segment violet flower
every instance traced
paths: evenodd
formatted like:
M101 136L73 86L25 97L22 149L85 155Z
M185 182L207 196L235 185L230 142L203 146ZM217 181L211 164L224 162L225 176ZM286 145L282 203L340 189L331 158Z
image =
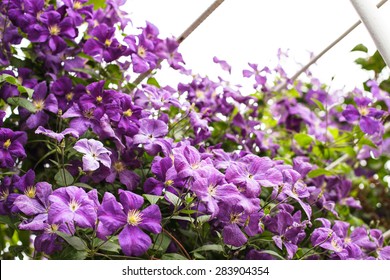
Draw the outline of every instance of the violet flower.
M162 138L167 135L168 131L168 127L166 123L160 120L150 119L140 119L140 128L138 132L134 137L134 145L142 144L146 152L151 155L155 155L162 150L166 155L170 147L170 143L166 140Z
M111 163L110 174L105 178L106 182L111 183L113 183L117 177L119 177L119 181L123 184L125 185L128 190L134 190L137 186L139 182L139 176L135 173L133 171L129 170L127 165L126 165L125 161L118 159L118 155L114 150L111 154Z
M82 139L78 141L74 144L74 149L79 152L84 154L82 159L83 163L83 171L94 171L98 169L100 164L99 163L109 168L111 167L111 160L109 156L111 152L105 148L101 142L93 139Z
M83 49L86 54L93 56L96 60L100 62L104 60L106 62L111 62L117 59L125 53L126 47L120 44L117 39L114 39L115 27L109 27L103 23L94 28L90 33L93 38L88 39L85 43Z
M48 219L49 223L53 224L60 224L64 223L73 224L82 228L94 228L96 221L97 215L95 210L94 201L90 199L90 198L83 189L75 186L71 186L67 187L64 187L57 189L49 196L49 200L51 204L49 210L48 215Z
M14 166L16 159L20 158L21 159L25 159L26 155L24 147L27 141L27 136L25 132L15 131L15 132L8 128L0 128L0 168L10 168Z
M34 92L32 96L33 102L32 102L35 108L36 112L32 113L23 108L19 107L19 111L22 118L25 119L25 124L28 129L34 129L38 127L38 126L42 126L46 125L49 119L49 114L46 112L57 113L58 109L58 103L56 98L54 94L47 95L47 87L46 82L41 82L34 87Z
M79 133L75 130L71 128L67 128L63 131L61 133L57 133L51 130L45 128L41 126L40 126L36 129L35 133L38 134L42 134L58 141L59 142L60 142L64 139L66 135L70 135L75 138L79 138Z
M359 124L362 131L370 135L374 134L380 131L382 125L379 119L384 115L384 111L373 108L369 108L369 104L371 103L371 99L365 97L359 98L355 97L354 100L358 108L350 104L346 107L342 114L349 123L359 120Z
M100 221L107 230L112 234L120 230L119 236L119 243L124 253L129 256L139 256L145 253L152 244L152 239L142 230L146 230L156 234L161 232L161 213L159 207L154 204L142 210L140 210L144 202L143 197L128 191L119 190L119 197L120 203L117 202L114 196L110 193L106 192L103 198L102 204L98 211L98 216Z
M38 24L38 23L31 26L28 30L28 37L31 42L48 42L48 45L54 55L65 50L67 46L67 44L63 38L74 39L77 35L77 30L74 25L73 20L69 17L63 18L59 12L53 10L49 10L40 14L39 18L42 25Z
M45 182L39 182L35 184L27 187L23 195L19 195L14 201L14 205L24 214L33 218L22 222L19 226L20 229L25 230L31 230L35 231L44 230L47 225L49 204L49 197L52 192L52 187L49 183Z

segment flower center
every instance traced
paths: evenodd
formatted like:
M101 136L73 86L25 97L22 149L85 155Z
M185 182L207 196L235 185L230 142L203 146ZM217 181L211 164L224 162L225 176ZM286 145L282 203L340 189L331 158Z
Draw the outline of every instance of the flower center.
M83 4L78 1L75 1L73 5L73 8L76 10L78 10L82 8L83 6L81 5Z
M131 209L133 210L129 210L127 217L127 221L129 225L135 226L139 225L142 221L142 215L139 210Z
M110 46L112 42L110 39L106 39L105 42L105 46L110 47Z
M55 24L55 25L50 26L49 28L49 32L51 35L55 35L55 36L59 35L60 31L60 27L59 29L58 25Z
M74 94L75 93L71 92L67 94L66 95L65 97L67 101L71 101L73 99L74 95Z
M207 190L209 195L213 197L214 196L215 196L217 188L215 188L217 187L213 185L209 185Z
M92 119L93 118L94 110L92 109L90 109L83 112L84 117L88 119Z
M97 96L96 99L97 102L100 103L101 103L103 99L102 96Z
M36 196L36 187L34 186L28 186L24 192L25 195L30 198L35 198Z
M69 203L69 209L73 212L75 212L80 206L77 201L74 200L76 199L72 199Z
M121 161L118 161L114 163L114 168L117 172L121 172L125 170L125 166L124 165Z
M56 233L54 232L58 231L59 227L57 224L52 224L45 230L49 233Z
M173 180L167 180L165 183L166 186L172 186L174 182Z
M332 239L331 242L332 247L333 247L335 252L341 252L342 250L342 248L340 247L335 239Z
M205 97L205 95L204 91L202 91L198 89L195 91L196 98L197 97L199 99L201 99Z
M0 201L4 201L8 198L9 194L9 193L8 189L6 189L0 192Z
M128 117L132 116L133 113L131 109L126 110L124 113L123 111L123 115L126 117Z
M359 107L358 110L361 116L367 116L369 113L369 108L365 107Z
M7 150L11 144L11 140L9 139L7 139L3 144L3 148Z
M42 111L44 108L44 100L37 100L33 102L33 104L35 107L37 111Z
M236 224L240 222L241 213L231 213L230 216L230 221L232 224Z
M137 52L137 53L141 58L145 58L146 56L146 51L144 47L143 46L139 46Z

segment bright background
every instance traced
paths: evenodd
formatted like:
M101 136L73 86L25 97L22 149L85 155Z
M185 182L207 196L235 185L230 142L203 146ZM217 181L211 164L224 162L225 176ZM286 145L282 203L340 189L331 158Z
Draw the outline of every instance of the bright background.
M225 0L210 17L203 22L181 45L179 50L183 55L187 68L193 69L195 73L215 77L223 72L212 61L213 56L226 60L231 64L233 68L230 80L234 83L242 83L242 69L247 68L247 62L257 63L261 66L275 66L277 61L277 49L289 50L290 62L284 65L290 77L299 69L299 64L306 64L310 59L310 53L317 54L338 37L358 20L358 16L349 0ZM135 26L144 26L146 19L158 27L162 36L178 36L205 10L215 1L212 0L128 0L123 9L128 12ZM314 65L310 69L314 75L335 88L340 88L345 85L347 89L351 89L368 79L369 74L354 63L355 58L366 55L360 52L350 53L351 49L361 42L369 48L369 54L373 54L376 49L365 27L361 24L342 41L326 54ZM386 3L381 9L382 13L390 14L390 3ZM171 73L165 73L165 78L174 79ZM369 0L376 3L380 0Z

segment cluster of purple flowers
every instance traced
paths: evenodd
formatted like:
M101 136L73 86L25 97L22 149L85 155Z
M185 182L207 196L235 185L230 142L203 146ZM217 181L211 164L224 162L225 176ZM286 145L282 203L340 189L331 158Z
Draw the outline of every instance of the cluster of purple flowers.
M7 0L0 2L0 25L7 27L1 32L0 75L11 76L12 82L1 80L0 101L17 107L10 118L0 109L0 170L10 174L0 174L0 214L20 218L19 229L32 231L34 238L34 249L48 256L62 251L68 245L64 235L76 237L78 232L98 238L104 244L115 237L123 253L128 256L144 256L150 250L156 250L158 237L172 237L169 227L181 227L177 232L207 225L208 239L221 241L231 251L243 250L249 259L266 259L274 257L262 250L270 248L289 259L300 257L299 247L313 249L312 258L320 258L322 254L331 259L390 259L390 251L380 230L342 222L338 206L361 210L361 203L352 196L353 183L346 174L332 173L332 164L329 146L342 132L354 138L353 124L358 123L361 132L355 148L359 150L358 159L385 154L389 139L384 139L385 131L382 118L390 113L389 101L374 81L370 82L373 100L360 93L343 108L326 92L318 81L313 79L310 89L301 84L283 94L272 92L271 74L286 75L280 65L273 69L252 64L243 73L244 78L254 78L256 93L248 96L221 78L218 82L197 75L188 83L179 83L176 89L148 83L135 88L123 73L130 69L135 73L145 73L158 67L164 59L174 69L187 73L176 39L160 39L157 27L148 22L139 34L122 37L115 33L119 27L122 31L129 22L120 8L124 1L108 0L104 9L95 10L83 0L64 0L55 5L49 5L43 0ZM11 67L12 45L18 45L23 38L30 41L24 67ZM165 250L176 253L184 248L173 237ZM227 62L214 57L214 62L230 73L232 68ZM93 241L85 246L92 258L98 247ZM272 237L267 242L258 244L254 240L264 234ZM108 69L120 71L120 78L104 74ZM383 101L388 107L375 108L373 99ZM86 34L79 34L83 23L87 26ZM313 156L321 154L322 158L314 161ZM357 146L362 138L365 145ZM26 89L33 89L29 96Z

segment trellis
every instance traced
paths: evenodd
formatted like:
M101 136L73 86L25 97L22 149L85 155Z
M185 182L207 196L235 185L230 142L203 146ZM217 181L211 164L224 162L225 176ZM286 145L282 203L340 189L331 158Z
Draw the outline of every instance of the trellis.
M379 51L388 65L390 65L390 36L387 36L386 32L390 32L390 25L378 12L377 9L383 6L388 0L381 0L376 6L367 0L350 0L358 13L361 19L356 22L336 39L332 42L293 75L273 88L274 91L280 91L286 88L289 83L293 83L299 76L307 70L324 55L355 29L363 22L367 28ZM180 44L210 16L225 0L216 0L177 38L177 42ZM147 77L151 74L154 69L152 69L147 72L139 75L133 83L136 86L142 82ZM161 61L157 64L156 68L160 65Z

